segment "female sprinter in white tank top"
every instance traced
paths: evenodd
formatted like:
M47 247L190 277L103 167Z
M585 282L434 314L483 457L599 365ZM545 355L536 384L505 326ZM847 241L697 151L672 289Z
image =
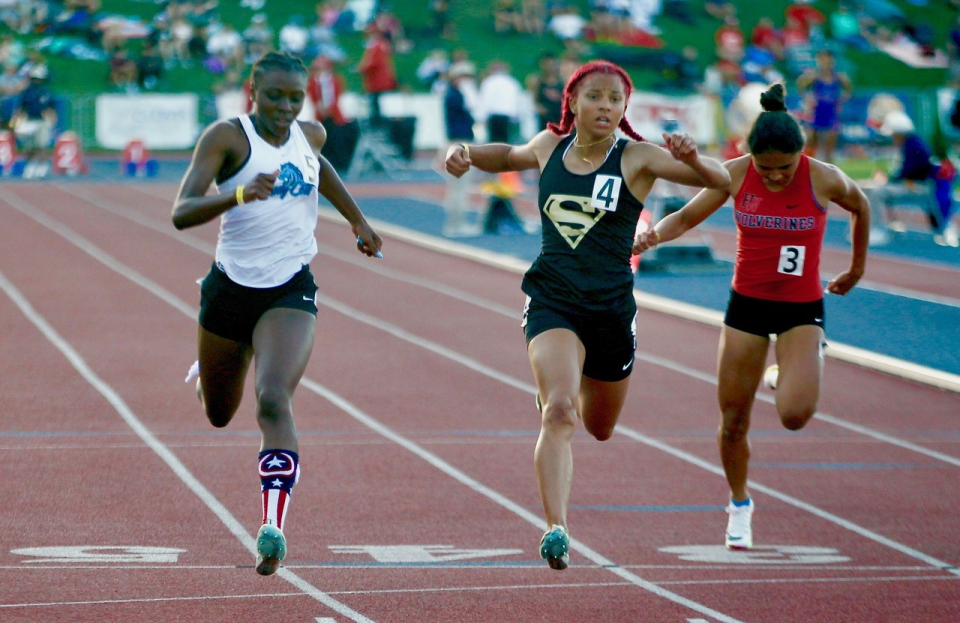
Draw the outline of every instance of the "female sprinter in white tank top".
M252 115L213 123L201 136L175 202L172 218L177 230L197 226L220 217L221 223L215 261L202 283L199 328L198 394L210 422L217 428L227 426L238 409L249 364L256 356L255 379L258 424L263 435L258 465L263 509L262 525L258 533L256 571L264 576L275 573L287 551L283 529L290 495L299 475L298 443L290 402L313 349L316 318L316 287L309 266L318 249L315 237L319 192L350 222L359 252L378 257L381 241L320 151L327 134L318 122L297 122L305 97L307 73L300 60L286 53L269 52L253 66L251 95L256 106ZM207 189L215 181L218 194L207 196Z

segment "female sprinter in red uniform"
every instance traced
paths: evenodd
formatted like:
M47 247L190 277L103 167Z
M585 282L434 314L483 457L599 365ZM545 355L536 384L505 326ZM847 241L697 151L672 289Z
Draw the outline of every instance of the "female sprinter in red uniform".
M719 162L698 156L695 142L685 134L664 135L667 149L642 141L623 117L633 84L621 68L605 61L588 62L572 75L564 89L561 124L551 124L522 147L500 144L450 146L446 160L447 171L459 178L472 166L488 172L540 169L539 196L542 230L542 251L523 279L522 290L528 295L522 325L539 394L541 429L535 452L535 468L549 531L542 535L540 553L552 569L565 569L568 562L567 514L573 471L571 441L578 418L590 434L601 441L611 437L625 400L636 349L634 283L629 260L642 203L658 178L693 186L727 187L730 177ZM634 141L616 137L618 127Z
M853 237L850 269L831 280L825 291L845 296L864 274L869 227L869 202L857 185L840 170L803 154L804 142L798 122L785 110L783 85L775 84L760 97L763 108L748 137L750 154L723 163L732 178L728 188L703 190L679 211L664 218L651 230L636 237L635 254L678 237L698 224L733 197L738 240L732 289L720 340L718 364L718 396L722 419L718 434L719 452L732 495L725 544L734 549L752 548L751 518L754 507L747 488L749 449L747 438L754 395L763 375L771 334L777 334L776 357L778 364L776 406L784 428L800 430L816 412L823 361L824 320L823 289L819 273L819 260L827 218L826 207L832 201L851 213Z

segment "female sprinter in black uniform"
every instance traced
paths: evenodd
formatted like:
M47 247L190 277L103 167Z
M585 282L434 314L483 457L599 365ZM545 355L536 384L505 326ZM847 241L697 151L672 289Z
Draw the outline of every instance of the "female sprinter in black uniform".
M378 255L381 240L368 224L331 165L319 154L327 136L320 123L296 121L305 97L307 73L300 60L286 53L269 52L252 69L253 115L214 123L201 136L175 202L171 219L179 230L222 218L214 265L202 283L199 336L198 393L209 421L216 427L226 427L238 409L249 364L255 358L256 411L262 439L259 461L263 518L257 539L257 572L264 576L275 573L287 551L283 530L290 494L299 474L298 441L290 402L313 349L317 309L315 295L317 289L308 265L316 254L317 195L321 192L352 226L359 250L369 256ZM218 193L207 196L207 189L215 180Z
M695 143L688 135L664 135L667 150L643 141L623 118L633 85L623 69L606 61L587 62L572 75L564 89L561 124L551 124L526 144L452 145L447 154L446 170L459 178L472 166L488 172L540 169L539 198L543 234L541 253L523 279L522 289L529 297L522 317L528 352L538 389L538 404L543 418L535 453L535 467L548 528L541 540L540 553L552 569L565 569L568 563L567 513L573 468L571 442L578 417L588 432L601 442L611 437L626 396L634 356L636 307L629 258L642 203L658 178L692 186L725 187L730 178L718 161L699 157ZM617 127L637 142L615 137Z

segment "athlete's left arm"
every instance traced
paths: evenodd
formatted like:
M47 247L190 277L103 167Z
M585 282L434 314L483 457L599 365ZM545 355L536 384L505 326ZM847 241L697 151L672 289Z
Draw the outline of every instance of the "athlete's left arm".
M824 188L828 199L851 213L852 249L850 266L847 271L838 275L828 283L827 290L832 293L844 295L852 289L864 274L867 254L870 224L870 205L869 200L861 189L851 178L834 166L820 163L813 172L815 179L819 178L817 186Z
M382 243L380 236L370 227L359 207L344 185L336 170L320 152L322 147L326 140L326 132L322 125L317 122L300 122L300 126L320 163L320 178L318 190L322 196L328 200L349 223L354 235L357 239L357 249L369 256L375 256L379 254Z
M651 143L638 143L625 153L625 173L646 174L652 177L690 186L718 189L727 187L731 181L730 175L718 160L699 155L696 142L687 134L669 134L663 133L664 147L660 147Z

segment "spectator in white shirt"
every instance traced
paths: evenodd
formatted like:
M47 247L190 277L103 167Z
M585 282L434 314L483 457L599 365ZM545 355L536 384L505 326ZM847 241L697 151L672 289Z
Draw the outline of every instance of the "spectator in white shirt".
M304 25L303 17L299 15L295 15L290 18L288 23L282 27L279 33L280 49L295 55L300 55L305 51L309 43L309 31Z
M235 57L242 48L243 44L243 37L229 24L224 24L217 31L210 36L207 42L207 52L222 59L229 59Z
M482 115L486 120L486 124L488 135L488 142L507 143L511 142L511 134L512 126L518 122L521 108L521 100L523 89L519 81L509 74L507 65L501 61L493 61L488 69L488 74L481 82L479 89L479 107Z

